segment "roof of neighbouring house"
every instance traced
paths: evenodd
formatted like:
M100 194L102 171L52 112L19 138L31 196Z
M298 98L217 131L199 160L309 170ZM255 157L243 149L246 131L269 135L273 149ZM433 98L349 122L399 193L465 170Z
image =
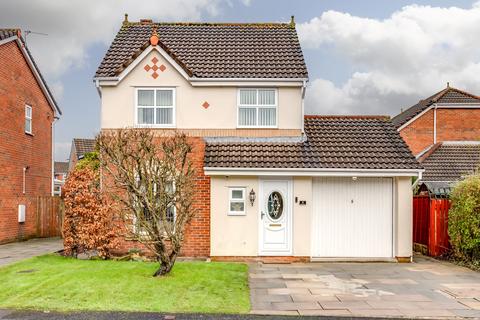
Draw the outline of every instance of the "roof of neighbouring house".
M452 142L443 142L433 145L419 160L425 169L420 185L425 185L430 194L437 196L448 196L452 189L455 183L476 172L480 166L480 142L474 141L456 141Z
M293 20L289 23L154 23L149 20L142 20L138 22L129 22L125 20L96 72L95 77L116 77L144 51L150 45L149 40L154 31L158 34L160 47L185 70L190 77L201 78L266 78L279 79L284 78L303 79L309 77Z
M83 158L86 153L94 152L96 143L95 139L75 138L74 137L73 142L77 157L77 159Z
M214 168L273 168L306 169L394 169L417 170L422 168L410 151L388 117L382 116L305 116L305 125L306 141L300 142L223 142L207 141L205 156L205 167Z
M20 29L12 28L7 28L3 29L0 29L0 41L14 36L18 36L20 33Z
M480 97L472 94L452 87L447 84L446 88L423 100L421 100L416 104L402 112L393 118L392 117L392 121L397 128L400 127L427 109L434 104L480 104Z
M428 156L421 160L420 160L425 169L422 179L422 181L438 181L451 182L458 181L464 178L465 176L473 174L480 165L480 142L460 141L456 141L454 142L442 142L433 147L433 151Z
M44 91L42 87L42 90L47 97L47 98L51 99L51 103L53 109L61 115L62 112L57 103L39 68L33 57L22 36L21 35L21 30L17 28L0 28L0 41L10 38L20 41L21 45L22 52L26 55L31 62L31 66L34 70L33 74L38 74L37 80L42 83L45 89Z
M54 164L54 172L57 173L64 173L68 172L69 162L61 162L55 161Z

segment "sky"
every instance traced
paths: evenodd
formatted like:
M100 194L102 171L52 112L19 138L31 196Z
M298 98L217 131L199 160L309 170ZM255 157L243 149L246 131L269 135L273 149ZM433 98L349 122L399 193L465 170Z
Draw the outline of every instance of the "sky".
M95 71L119 28L126 12L131 22L146 18L158 21L255 22L287 22L293 14L309 73L305 110L307 114L369 114L394 116L404 109L444 88L449 81L452 86L480 95L480 47L477 43L480 32L480 1L448 0L423 1L383 0L191 0L1 0L0 5L0 27L17 27L46 35L30 33L27 37L27 42L63 113L55 129L55 157L58 162L67 160L71 142L74 137L93 138L99 130L100 118L100 98L92 81Z

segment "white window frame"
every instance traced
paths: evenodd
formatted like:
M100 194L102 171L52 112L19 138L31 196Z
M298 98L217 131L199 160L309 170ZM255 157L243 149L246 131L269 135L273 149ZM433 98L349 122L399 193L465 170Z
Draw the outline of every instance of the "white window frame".
M140 236L144 236L147 235L146 231L144 230L140 230L142 229L137 226L137 220L136 215L133 214L132 217L132 232ZM173 210L174 210L173 214L173 218L174 232L175 230L175 225L177 217L177 215L176 206L173 206ZM154 192L156 192L157 188L157 184L154 184ZM175 183L172 182L174 190L175 190ZM135 179L138 179L138 175L137 178Z
M246 187L228 187L229 196L228 207L228 215L235 216L242 216L246 215L247 200L246 197ZM242 211L231 211L231 203L234 202L241 202L243 201L244 203L244 210ZM242 191L243 196L242 199L232 198L233 191Z
M34 133L33 132L33 109L31 105L25 104L25 118L24 129L25 133L30 134ZM27 120L29 120L30 124L30 130L27 130L26 123ZM30 116L27 115L27 110L30 110Z
M135 87L135 99L134 104L135 106L134 111L135 127L158 128L176 128L176 87ZM154 90L154 106L150 107L148 106L138 106L138 90ZM172 91L172 100L173 106L156 106L156 90L168 90ZM138 108L154 108L154 124L138 124ZM172 124L156 124L156 119L157 115L156 110L158 108L173 108L172 115Z
M237 89L237 128L278 128L278 89L276 88L267 87L263 88L263 87L258 88L256 87L242 87ZM259 112L258 112L260 108L275 108L276 112L275 113L275 125L269 126L258 125L259 116ZM256 121L257 125L240 125L239 121L240 119L240 110L242 107L249 108L256 108ZM240 105L240 92L243 90L256 90L257 99L257 105ZM259 90L274 90L275 94L275 105L259 105L258 103L259 99L258 98Z

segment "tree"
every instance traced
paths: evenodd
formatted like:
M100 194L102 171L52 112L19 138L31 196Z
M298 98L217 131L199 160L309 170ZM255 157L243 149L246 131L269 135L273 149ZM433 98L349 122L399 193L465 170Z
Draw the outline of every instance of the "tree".
M101 257L108 258L111 254L111 250L115 249L117 245L115 229L113 226L113 219L110 208L104 195L100 190L99 172L89 165L84 167L77 168L70 174L63 188L64 193L65 213L63 228L64 248L66 255L70 255L75 257L80 253L86 253L94 251Z
M147 247L156 257L160 265L154 276L164 275L170 272L180 252L184 236L185 227L194 215L194 211L192 206L194 191L193 187L194 179L194 170L188 156L193 151L185 135L177 133L170 137L155 137L152 130L144 129L124 129L102 133L96 138L100 151L101 165L104 172L104 188L111 190L110 194L120 205L119 211L122 215L126 224L133 224L133 228L128 229L132 237Z

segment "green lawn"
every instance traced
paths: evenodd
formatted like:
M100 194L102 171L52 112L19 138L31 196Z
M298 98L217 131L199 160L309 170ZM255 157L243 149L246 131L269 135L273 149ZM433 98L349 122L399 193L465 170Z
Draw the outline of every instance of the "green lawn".
M169 275L161 278L153 278L152 275L158 266L157 263L105 261L84 261L53 255L47 255L26 260L0 269L0 308L32 309L68 311L75 310L112 310L135 311L190 312L221 313L246 313L250 309L247 268L245 264L207 262L177 262Z

